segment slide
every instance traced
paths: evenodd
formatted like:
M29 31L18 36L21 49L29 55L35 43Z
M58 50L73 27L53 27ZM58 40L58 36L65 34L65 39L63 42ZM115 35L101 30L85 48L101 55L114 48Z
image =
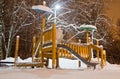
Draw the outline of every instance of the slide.
M93 66L95 70L97 64L99 63L93 63L89 62L78 54L73 50L69 47L65 45L59 44L57 44L57 47L63 48L68 50L73 56L84 63L89 66Z

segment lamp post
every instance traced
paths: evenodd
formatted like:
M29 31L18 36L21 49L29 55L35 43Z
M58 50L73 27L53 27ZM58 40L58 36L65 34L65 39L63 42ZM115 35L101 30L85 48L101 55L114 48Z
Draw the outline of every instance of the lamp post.
M56 18L57 10L61 7L58 5L56 5L54 9L54 22L52 36L52 42L53 40L52 45L52 54L53 52L52 57L52 68L56 68L59 67L59 61L58 54L56 52L56 20L57 22Z
M50 8L46 6L46 2L44 1L43 0L43 5L38 5L32 6L32 9L38 12L42 12L53 13L52 9L50 9ZM44 62L44 58L42 50L43 43L44 37L42 36L41 38L40 36L41 42L39 43L40 47L40 52L41 56L42 66L43 68ZM46 21L45 23L46 20L45 17L45 14L42 18L42 33L44 30ZM35 52L34 56L31 58L34 58L37 52ZM40 44L41 44L41 45L40 46ZM38 47L37 46L37 48L38 48ZM37 49L36 48L36 50L37 50ZM33 53L34 53L34 52L33 51Z

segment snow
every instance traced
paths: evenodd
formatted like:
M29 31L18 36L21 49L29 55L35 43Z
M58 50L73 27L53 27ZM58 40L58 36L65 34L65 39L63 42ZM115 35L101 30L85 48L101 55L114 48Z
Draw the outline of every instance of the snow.
M26 62L32 62L32 58L31 57L24 60Z
M84 24L80 26L80 29L84 29L82 30L86 29L93 30L97 30L97 28L95 26L91 25L86 25Z
M53 13L53 12L50 8L43 5L34 5L36 6L32 6L32 9L39 11L37 12L44 11L49 12Z
M18 58L18 62L32 62L32 58L28 58L24 60L22 60L19 56ZM7 62L14 62L14 58L13 57L9 57L4 60L0 60L2 61Z
M39 68L33 68L35 69L28 68L24 67L26 68L10 67L0 67L0 79L25 79L23 78L28 79L77 79L81 78L82 79L90 79L88 78L95 79L119 79L120 77L120 65L118 65L114 64L114 65L107 62L106 63L107 65L102 69L97 69L93 70L87 69L80 69L81 67L79 69L78 64L78 60L73 60L62 58L58 59L60 60L60 68L64 68L62 69L55 69ZM31 58L29 58L22 60L19 56L18 61L21 62L31 62ZM14 58L10 57L4 60L1 61L9 61L13 62L14 60ZM49 61L49 67L51 67L51 65L52 61L50 59ZM97 60L97 58L93 58L95 59L91 59L96 62ZM84 63L81 63L82 67L84 67L86 66L82 64Z
M76 69L87 68L87 67L82 61L81 63L81 67L78 66L78 60L74 60L63 58L59 58L59 64L60 68L65 69ZM52 60L50 58L49 62L49 66L47 67L52 68Z
M8 62L14 62L14 58L10 57L6 58L5 60L1 60L1 61Z
M112 70L119 71L120 71L120 65L115 64L111 64L108 62L106 62L106 65L103 70L109 70L114 71Z
M22 60L19 56L18 58L18 62L32 62L32 58L28 58L24 60ZM14 62L14 58L13 57L9 57L3 60L0 61L9 62ZM14 63L12 64L5 64L9 66L14 65Z
M81 61L81 66L79 67L78 65L79 61L78 60L74 60L63 58L59 58L59 64L60 68L65 69L86 69L87 67L88 66ZM120 65L115 64L111 64L108 62L106 62L106 66L102 69L105 70L120 70ZM32 62L32 58L31 57L23 60L19 57L18 58L18 62ZM10 57L6 58L5 60L1 60L1 61L8 62L14 62L14 58ZM53 60L49 59L49 63L48 68L52 68L52 61ZM92 60L91 58L92 62L98 62L98 59L97 58L93 58ZM14 65L12 64L5 64L9 66ZM99 61L101 60L100 58ZM100 66L99 67L100 69Z
M82 61L81 63L81 67L78 66L78 60L74 60L63 58L59 58L59 62L60 68L67 69L76 69L83 68L87 68L87 67ZM18 58L18 62L32 62L32 58L31 57L23 60L19 57ZM14 62L14 58L10 57L8 58L4 59L6 60L2 60L0 61L10 62ZM49 59L49 66L47 67L52 68L52 61L53 60ZM8 65L14 65L12 64L5 64Z

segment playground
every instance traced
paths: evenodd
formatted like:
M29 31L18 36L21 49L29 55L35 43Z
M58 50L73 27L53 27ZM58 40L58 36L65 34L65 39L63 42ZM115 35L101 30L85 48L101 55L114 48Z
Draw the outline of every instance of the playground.
M56 17L56 11L54 14L54 21L51 27L47 27L46 24L46 16L48 15L44 14L42 17L42 24L41 28L42 30L40 35L38 39L36 39L36 35L33 36L32 49L32 58L31 62L22 62L22 63L18 61L20 44L20 39L21 39L19 35L16 36L16 43L15 52L14 61L4 62L6 61L1 61L0 64L5 63L13 63L15 67L28 67L28 66L33 68L36 67L44 68L44 67L48 68L48 67L50 60L52 61L51 65L52 69L55 69L60 68L59 61L60 58L64 58L74 60L78 60L78 66L81 67L81 63L83 63L88 67L86 68L91 68L96 69L97 65L99 65L101 69L105 67L106 63L106 51L105 51L103 46L99 44L99 40L95 38L93 38L93 32L98 30L97 29L96 26L90 25L86 25L84 24L79 27L79 29L81 33L85 33L85 40L84 44L79 38L79 42L78 43L66 42L62 41L63 37L63 30L57 27L56 22L57 22ZM48 7L47 7L45 2L43 2L43 5L32 6L32 8L34 11L41 12L41 11L49 13L53 13L53 11ZM97 54L96 58L98 60L94 61L95 56L94 58L93 52ZM94 39L95 43L93 41ZM58 9L58 6L57 7Z
M91 32L96 31L98 31L97 30L96 26L90 25L81 25L79 29L87 35L85 35L86 39L86 42L84 43L81 42L81 40L79 40L79 43L62 42L61 40L63 35L63 31L62 30L57 28L56 22L56 13L55 15L54 21L52 25L52 26L48 28L46 25L46 15L43 15L42 18L42 31L41 35L40 35L38 40L36 40L36 36L34 34L33 38L32 58L32 62L28 63L19 63L18 60L19 47L20 43L19 42L20 38L19 34L16 38L16 42L15 57L14 65L19 67L24 66L39 67L43 68L44 67L48 67L49 63L49 59L53 60L52 61L52 65L51 63L53 69L58 68L59 68L59 58L60 58L77 59L79 62L78 66L80 67L81 66L81 62L85 63L87 66L88 67L94 67L92 68L96 69L96 65L98 65L98 63L101 67L102 69L106 64L106 52L101 44L100 46L99 44L99 40L95 39L96 43L95 45L93 42L93 35L89 35L94 33ZM32 7L32 9L39 12L43 11L45 12L52 13L52 10L48 7L47 7L45 2L43 2L43 5L35 6ZM93 54L93 50L96 51L98 61L94 62L92 59L94 58Z
M62 40L64 35L63 30L63 29L57 26L56 12L55 10L55 14L49 7L47 7L45 2L43 2L43 5L40 5L32 6L32 10L36 12L45 12L48 14L44 14L42 17L41 32L38 38L36 35L33 36L32 41L31 47L32 47L31 57L30 57L26 59L21 59L20 56L20 46L22 43L20 42L21 38L19 34L17 36L16 34L15 47L14 57L9 57L3 60L0 60L0 79L80 79L119 79L120 77L120 66L115 64L110 64L106 59L106 51L104 47L100 42L100 40L94 37L94 32L96 32L99 28L95 27L97 26L91 25L83 24L79 26L79 35L85 35L82 37L85 37L84 40L80 39L79 40L77 43L69 41L75 37L73 37L66 41L64 41ZM49 14L53 14L54 16L54 21L52 22L52 26L48 27L47 24L47 15ZM59 7L58 5L57 9Z

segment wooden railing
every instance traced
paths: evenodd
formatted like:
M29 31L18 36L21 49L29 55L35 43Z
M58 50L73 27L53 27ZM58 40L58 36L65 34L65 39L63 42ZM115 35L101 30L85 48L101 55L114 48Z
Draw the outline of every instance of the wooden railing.
M96 50L97 54L97 58L99 62L100 60L98 59L101 59L101 67L104 67L106 64L106 51L104 50L102 44L101 46L97 45L94 45L92 44L90 45L93 50Z
M74 44L65 44L65 43L63 44L67 46L76 52L82 57L86 59L89 59L90 55L90 46L86 45ZM59 56L59 57L70 58L74 58L72 54L67 50L62 48L59 48L58 50L59 54L58 52Z

